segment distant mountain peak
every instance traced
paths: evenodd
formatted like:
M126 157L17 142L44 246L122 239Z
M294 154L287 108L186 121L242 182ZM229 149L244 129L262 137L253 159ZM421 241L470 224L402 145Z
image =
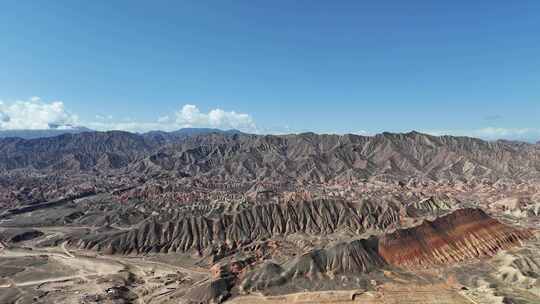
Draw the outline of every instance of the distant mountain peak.
M44 138L57 136L65 134L76 134L86 132L93 132L93 130L82 126L62 125L57 125L51 124L49 129L27 129L5 130L0 130L0 138L17 137L15 138L29 139Z

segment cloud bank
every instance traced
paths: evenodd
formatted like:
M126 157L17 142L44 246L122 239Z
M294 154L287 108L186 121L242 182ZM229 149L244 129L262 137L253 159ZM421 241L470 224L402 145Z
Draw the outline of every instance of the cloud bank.
M6 103L0 100L0 130L32 129L70 128L74 125L78 124L79 120L77 115L69 113L65 110L63 102L59 101L53 101L49 103L44 102L38 97L33 97L28 100L20 100L10 103Z
M38 97L33 97L26 100L18 100L11 102L4 102L0 100L0 130L33 129L68 129L78 126L82 126L99 131L116 130L135 132L144 132L156 130L171 131L183 128L203 128L236 129L247 133L278 134L298 133L308 131L291 129L287 126L261 127L257 126L254 119L250 114L237 112L233 110L224 110L219 108L211 109L207 112L202 111L195 104L185 104L176 111L165 113L152 121L139 121L131 119L118 119L107 113L102 113L87 121L81 121L77 115L66 110L62 101L54 101L46 102ZM465 136L476 137L488 140L505 139L521 140L533 142L540 140L540 128L507 128L490 126L476 129L436 130L422 130L421 132L439 136L444 135ZM371 135L375 132L360 130L356 132L345 132L362 135ZM494 121L496 117L490 117L489 121Z
M427 130L422 132L433 135L439 136L444 135L465 136L476 137L488 140L507 139L521 140L528 141L536 141L540 139L540 129L536 128L513 128L491 127L482 128L470 130Z
M241 113L237 113L233 111L228 112L218 108L205 113L200 112L197 106L189 104L185 104L176 114L176 123L181 126L186 127L197 127L206 126L215 128L247 130L255 130L256 128L254 120L249 114Z
M98 121L87 122L86 126L98 130L122 130L136 132L144 132L154 130L161 130L170 131L182 128L207 128L230 129L237 129L244 132L257 133L257 128L254 120L251 115L244 113L238 113L234 111L226 111L218 108L213 109L206 113L201 111L196 105L189 104L185 104L177 111L169 115L160 116L155 121L145 122L141 122L130 120L120 121L116 121L110 116L99 115Z
M161 130L170 131L188 127L201 128L236 129L246 132L257 133L257 128L255 122L251 115L234 111L227 111L217 108L204 113L194 104L185 104L176 112L159 117L154 121L135 121L131 119L115 120L112 115L96 115L92 121L80 121L78 116L67 111L62 101L45 102L40 97L33 97L27 100L19 100L11 102L0 101L0 130L32 129L36 130L73 128L78 125L101 131L112 130L121 130L135 132L144 132L154 130Z

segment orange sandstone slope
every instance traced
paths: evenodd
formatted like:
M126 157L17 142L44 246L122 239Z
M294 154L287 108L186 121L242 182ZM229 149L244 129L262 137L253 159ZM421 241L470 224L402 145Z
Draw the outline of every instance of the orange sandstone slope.
M430 222L425 220L420 226L399 230L382 236L379 242L379 254L390 264L405 267L413 267L452 263L485 256L491 256L501 250L520 245L521 241L534 237L529 230L520 230L503 224L489 216L480 209L461 209Z

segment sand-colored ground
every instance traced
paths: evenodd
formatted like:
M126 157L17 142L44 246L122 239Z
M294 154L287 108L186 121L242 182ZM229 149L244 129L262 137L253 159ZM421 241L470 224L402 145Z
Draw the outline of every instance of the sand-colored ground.
M106 304L108 299L114 299L119 290L129 295L122 295L122 298L133 298L129 303L159 303L164 299L181 284L195 285L208 280L209 272L203 269L184 267L144 257L109 256L86 252L68 250L64 243L56 247L27 249L21 248L6 248L0 252L0 261L4 265L12 265L19 269L17 273L6 277L0 281L0 303L33 303L37 301L41 303L82 303L102 298ZM130 287L122 290L123 286Z
M79 279L83 279L88 276L103 276L117 273L126 268L125 266L117 262L108 259L92 258L81 256L76 256L71 253L65 248L64 243L60 248L62 252L19 249L12 250L6 249L0 252L0 257L10 258L34 256L47 256L49 259L49 264L55 264L60 266L64 266L76 273L72 275L56 275L52 272L49 277L38 279L34 279L21 281L16 279L10 280L9 283L0 285L0 288L7 288L13 286L27 286L55 282Z
M354 303L377 304L430 304L434 303L443 304L470 304L475 302L445 284L427 285L423 286L417 285L386 284L381 286L377 291L370 291L366 292L359 290L335 291L313 292L306 292L277 296L270 296L256 295L242 296L232 299L230 303L240 304L255 303L265 304L292 303L306 304L325 303Z

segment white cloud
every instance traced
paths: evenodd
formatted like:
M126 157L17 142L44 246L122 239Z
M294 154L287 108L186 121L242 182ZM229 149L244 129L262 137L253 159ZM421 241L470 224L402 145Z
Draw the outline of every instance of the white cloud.
M423 132L433 135L439 136L443 135L466 136L476 137L489 140L504 139L510 139L521 140L534 141L540 139L540 129L536 128L513 128L491 127L487 127L483 128L468 130L428 130Z
M241 113L237 113L233 111L228 112L218 108L211 110L207 113L202 113L196 105L186 104L176 114L176 123L182 127L208 127L226 129L237 129L247 131L256 131L256 126L254 120L249 114Z
M0 100L0 129L35 129L68 128L79 125L100 131L111 130L121 130L133 132L145 132L153 130L171 131L187 127L206 127L224 129L236 129L251 133L284 134L301 132L305 130L293 130L289 126L266 128L258 128L252 116L248 114L234 111L226 111L218 108L203 112L194 104L185 104L177 111L173 113L166 113L152 121L137 121L129 118L119 119L113 119L113 116L105 114L96 115L92 121L80 121L77 115L71 113L66 110L62 101L44 102L40 97L32 97L27 100L19 100L11 102L4 102ZM489 140L502 139L514 139L532 141L540 140L540 128L507 128L490 126L489 127L467 130L462 129L452 130L425 130L421 132L436 135L448 135L477 137ZM370 131L360 130L351 133L362 135L372 135Z
M68 128L78 123L78 116L67 112L62 101L43 102L39 97L33 97L28 100L20 100L12 102L4 102L0 101L0 129L38 129L61 128Z
M159 130L170 131L190 127L204 127L224 129L237 129L246 132L257 133L256 125L251 115L243 113L238 113L234 111L225 111L221 109L214 109L206 113L201 112L196 105L186 104L171 117L170 115L164 115L157 118L156 121L145 122L135 121L128 118L118 121L105 120L103 114L98 117L97 121L87 122L83 125L96 130L121 130L135 132L145 132L155 130Z
M488 128L483 128L475 131L477 134L489 137L502 137L511 136L513 137L526 135L530 133L539 133L539 130L537 130L530 128L504 128L486 127Z
M0 110L0 123L6 123L10 121L10 117L5 113ZM1 108L2 104L0 101L0 106Z
M159 117L154 121L136 121L128 117L117 120L112 115L98 114L90 121L79 121L78 116L66 111L63 101L44 102L40 97L32 97L27 100L19 100L11 102L4 102L0 100L0 130L25 129L49 129L53 128L64 129L79 125L100 131L113 130L121 130L135 132L144 132L154 130L161 130L170 131L186 127L205 127L225 129L238 129L245 132L257 132L256 125L251 115L232 111L225 111L221 109L213 109L206 113L201 112L197 106L189 104L184 105L176 112L171 115L164 115Z
M157 122L147 122L125 121L116 122L114 121L95 121L83 123L84 126L94 130L100 131L117 130L133 132L145 132L149 131L158 130L171 131L175 129L174 126L161 123Z
M160 123L166 123L170 122L170 117L167 115L159 117L158 117L157 121Z
M111 115L102 115L98 114L94 117L98 120L112 120L113 118L113 116Z
M360 131L355 131L351 132L352 134L364 136L369 136L373 135L372 133L365 130L358 130Z

